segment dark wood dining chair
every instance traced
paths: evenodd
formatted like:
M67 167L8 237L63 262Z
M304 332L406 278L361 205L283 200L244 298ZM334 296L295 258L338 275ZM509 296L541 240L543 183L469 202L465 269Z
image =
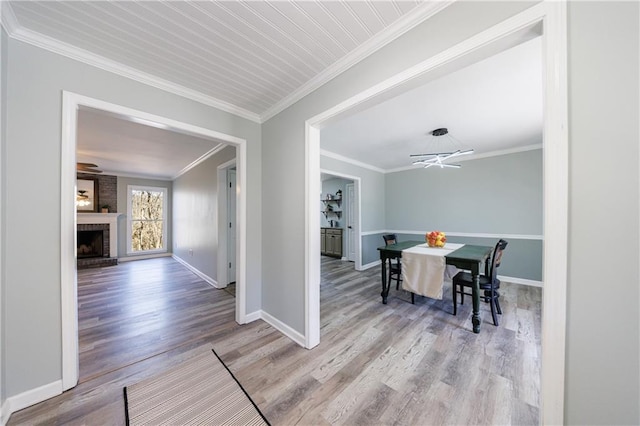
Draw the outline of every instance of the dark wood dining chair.
M484 295L480 297L486 302L490 303L491 310L493 321L495 326L499 326L497 315L502 313L499 301L499 295L500 281L497 277L497 268L500 266L503 252L509 242L500 239L496 245L491 258L491 263L485 263L485 273L479 277L479 289L484 291ZM464 302L464 295L471 295L473 294L464 292L464 287L472 288L473 284L473 278L471 273L462 271L455 275L452 281L453 299L453 314L457 315L457 294L460 293L462 305Z
M396 280L396 290L398 290L401 279L401 262L399 258L396 258L394 263L392 259L388 259L389 265L389 281ZM398 243L397 234L384 234L383 237L386 246Z

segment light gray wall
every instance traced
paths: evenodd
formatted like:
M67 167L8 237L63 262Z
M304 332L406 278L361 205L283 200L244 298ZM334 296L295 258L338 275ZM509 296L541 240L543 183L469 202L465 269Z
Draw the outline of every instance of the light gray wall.
M6 177L8 184L4 194L6 205L6 232L2 238L12 250L6 252L5 300L6 395L10 397L57 381L61 379L60 244L60 203L62 90L65 90L243 138L248 141L247 190L247 266L247 313L260 309L261 262L261 142L260 125L201 104L38 48L10 38L8 48L7 87L8 123L6 142ZM38 194L38 202L33 206L33 194ZM38 173L25 173L27 169Z
M386 174L386 225L391 229L427 231L436 229L454 232L481 233L542 234L542 149L460 162L461 169L421 168Z
M426 232L434 230L456 233L496 234L509 242L500 271L501 275L538 281L542 280L542 240L514 239L507 234L542 236L543 193L542 188L543 178L542 149L535 150L461 162L462 168L458 169L422 168L386 174L386 229L395 230L418 231L418 234L398 236L400 240L423 240ZM497 239L449 236L447 241L470 244L495 245Z
M218 198L227 194L218 194L218 185L217 166L226 162L236 157L236 147L228 147L211 157L177 179L173 182L174 198L173 206L174 220L174 232L173 253L180 258L204 274L217 281L218 241ZM189 249L193 249L193 254L189 255Z
M270 201L263 206L263 310L300 333L304 332L304 282L305 168L305 121L379 82L400 72L483 30L528 7L530 3L520 2L497 2L493 3L457 2L437 15L387 45L263 124L263 198ZM362 231L374 230L385 222L383 216L379 225L362 221ZM322 158L320 167L331 170ZM362 212L366 210L363 196ZM274 248L274 241L281 241ZM291 208L282 209L283 205Z
M121 215L118 218L118 257L125 259L138 257L134 255L127 255L127 246L129 242L127 238L128 205L127 201L129 185L167 188L167 194L168 198L167 203L168 208L166 229L167 233L166 238L166 244L167 252L171 253L173 237L172 222L173 215L172 208L172 188L173 184L171 181L163 180L146 179L117 176L117 199L118 211Z
M5 362L6 356L6 325L4 313L6 312L6 297L5 290L6 286L5 261L6 246L5 242L6 228L5 214L6 208L6 139L7 117L7 56L8 36L3 27L0 27L0 136L0 403L3 407L6 399L6 386L5 382L6 372L6 366Z
M346 222L346 218L348 214L346 202L346 185L354 182L351 180L337 178L329 179L322 182L322 199L325 199L327 194L331 194L335 197L338 190L342 191L343 200L339 206L335 203L331 203L334 210L341 211L341 216L339 217L329 214L326 218L324 214L320 215L321 227L330 227L331 225L330 220L334 221L333 227L343 229L342 248L343 257L347 257L346 244L347 246ZM326 203L319 201L321 211L324 211Z
M639 319L639 205L639 78L639 2L570 2L568 9L570 180L569 269L567 308L566 408L566 424L640 424Z
M569 36L570 180L570 200L566 396L566 424L638 424L639 391L638 386L638 263L640 256L638 245L638 25L638 3L570 2L568 18ZM263 209L263 242L263 309L298 331L303 332L304 231L304 121L390 76L529 6L521 2L458 2L358 64L263 125L263 189L263 197L296 207L284 213L275 206ZM600 250L594 255L594 231L608 228L617 250ZM274 251L273 242L285 234L289 236ZM277 194L282 186L291 189L285 194ZM622 155L604 156L610 149Z

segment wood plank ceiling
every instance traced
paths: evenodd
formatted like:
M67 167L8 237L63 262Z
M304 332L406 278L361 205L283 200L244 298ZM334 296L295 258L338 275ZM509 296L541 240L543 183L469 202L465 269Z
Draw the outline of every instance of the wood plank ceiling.
M219 101L262 119L275 113L294 101L296 93L315 89L314 83L326 82L344 61L364 58L374 44L380 47L383 34L402 23L405 31L410 16L425 15L435 4L419 1L388 1L170 1L10 1L9 6L15 20L11 35L26 38L35 34L126 66Z

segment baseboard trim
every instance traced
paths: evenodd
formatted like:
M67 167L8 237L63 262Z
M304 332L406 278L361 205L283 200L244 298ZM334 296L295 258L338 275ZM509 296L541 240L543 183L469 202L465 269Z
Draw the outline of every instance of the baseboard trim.
M302 347L305 347L305 337L301 334L268 313L261 310L261 318L266 322L288 337L296 343Z
M528 279L513 277L498 275L498 278L502 281L508 282L510 283L529 286L543 288L543 281L532 280Z
M152 259L154 258L169 257L173 255L170 253L157 253L159 254L138 255L132 256L118 257L118 262L124 262L140 260Z
M209 284L214 287L220 289L227 286L219 286L217 281L200 271L173 253L172 258L180 263L192 272Z
M58 380L49 384L38 387L6 399L2 407L2 425L6 424L13 413L61 394L63 391L62 380Z
M360 270L363 271L377 266L381 264L381 260L377 260L375 261L365 265L362 265Z
M258 320L262 318L262 312L259 310L248 314L246 314L244 320L245 318L245 324L248 323Z
M7 423L11 414L9 409L9 405L7 400L5 400L2 404L0 410L0 425L5 426Z

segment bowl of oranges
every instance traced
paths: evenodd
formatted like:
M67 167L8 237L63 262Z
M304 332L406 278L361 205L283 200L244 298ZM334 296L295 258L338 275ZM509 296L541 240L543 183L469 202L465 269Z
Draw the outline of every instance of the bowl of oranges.
M429 247L434 247L441 248L445 246L446 242L446 236L444 232L438 231L432 231L425 234L425 239Z

